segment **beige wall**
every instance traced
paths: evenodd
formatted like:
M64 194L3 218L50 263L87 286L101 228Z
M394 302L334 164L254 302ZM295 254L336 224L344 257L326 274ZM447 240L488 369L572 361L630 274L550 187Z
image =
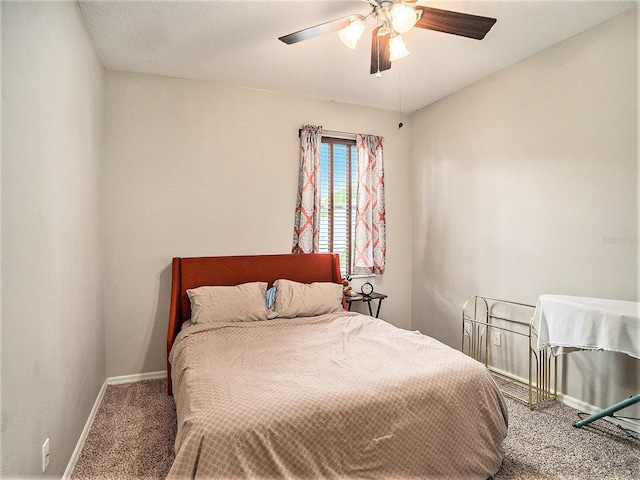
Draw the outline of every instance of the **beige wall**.
M307 122L335 130L377 134L385 137L388 238L388 266L385 275L373 280L376 289L391 295L382 308L382 317L403 328L417 328L458 348L461 304L474 292L533 303L542 292L638 300L638 50L637 9L569 40L412 115L398 132L398 113L280 94L153 76L108 72L103 104L104 72L95 56L76 3L2 3L2 276L1 343L2 419L1 476L39 476L41 443L49 436L53 455L47 474L61 476L105 376L164 370L171 257L290 252L298 166L298 126ZM564 392L601 407L639 391L638 363L617 354L574 354L563 368Z
M289 253L291 248L299 162L298 126L306 123L323 125L325 129L384 135L386 180L388 257L386 274L374 280L377 289L390 295L380 314L401 327L410 327L411 239L409 156L409 122L398 132L398 113L262 91L148 75L108 72L107 79L104 171L105 175L106 314L107 372L109 376L165 369L165 342L169 302L171 258L177 256Z
M105 377L103 286L102 200L102 133L104 70L94 54L90 37L85 29L78 5L74 2L2 2L2 312L1 363L2 401L1 478L41 477L41 446L50 437L50 463L45 475L61 478Z
M460 347L461 308L468 296L479 294L534 304L540 294L560 294L640 301L638 271L638 29L637 8L548 49L412 115L413 264L412 299L413 326L453 346ZM572 397L602 407L640 391L640 364L622 354L598 353L572 353L562 370L562 390Z

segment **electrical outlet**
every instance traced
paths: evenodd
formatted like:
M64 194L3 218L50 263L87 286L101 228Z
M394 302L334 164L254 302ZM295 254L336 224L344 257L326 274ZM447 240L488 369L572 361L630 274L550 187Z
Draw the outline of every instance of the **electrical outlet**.
M50 455L50 453L49 438L47 438L42 447L42 472L44 472L49 463Z
M501 333L499 332L493 332L492 335L492 341L493 345L497 346L501 346Z

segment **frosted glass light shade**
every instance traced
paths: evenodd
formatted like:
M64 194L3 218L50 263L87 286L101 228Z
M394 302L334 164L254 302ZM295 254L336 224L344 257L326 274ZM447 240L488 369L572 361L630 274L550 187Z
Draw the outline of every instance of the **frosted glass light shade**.
M391 18L391 22L394 30L399 33L404 33L409 31L414 26L417 21L418 15L416 10L408 6L401 3L395 3L390 12Z
M358 41L361 37L364 31L366 26L365 21L361 18L357 18L352 20L348 26L339 31L339 37L344 44L349 48L354 49Z
M410 53L406 47L402 38L400 35L392 35L389 40L389 60L393 62L394 61L401 59L405 57Z

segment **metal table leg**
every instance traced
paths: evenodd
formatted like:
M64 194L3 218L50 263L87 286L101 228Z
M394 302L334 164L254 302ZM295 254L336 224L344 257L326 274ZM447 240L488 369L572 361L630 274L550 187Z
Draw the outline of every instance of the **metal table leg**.
M640 394L633 396L628 398L609 407L598 413L592 415L575 423L574 426L578 428L582 427L594 421L604 417L609 416L613 413L636 403L640 402Z

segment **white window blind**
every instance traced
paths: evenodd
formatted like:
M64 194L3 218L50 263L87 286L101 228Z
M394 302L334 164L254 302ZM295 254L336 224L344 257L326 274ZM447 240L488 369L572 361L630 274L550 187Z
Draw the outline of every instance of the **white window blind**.
M358 171L355 141L337 138L323 137L321 145L320 171L321 177L321 198L320 241L319 248L320 252L336 253L340 255L341 268L343 275L350 275L353 259L355 227L357 181Z

